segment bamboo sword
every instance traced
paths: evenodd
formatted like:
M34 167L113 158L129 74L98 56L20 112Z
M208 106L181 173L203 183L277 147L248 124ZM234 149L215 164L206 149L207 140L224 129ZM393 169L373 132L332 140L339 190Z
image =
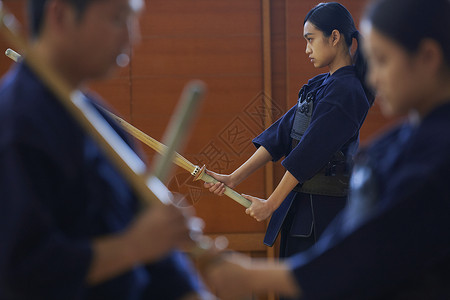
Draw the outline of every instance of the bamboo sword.
M108 112L111 116L114 119L128 132L136 138L159 153L165 153L166 146L151 137L140 130L136 128L119 117L110 112ZM218 181L213 177L205 172L206 170L205 166L200 167L192 163L178 153L176 151L174 158L174 163L187 171L194 177L194 181L201 180L205 182L212 183L217 183ZM251 206L251 201L245 198L241 195L229 187L225 187L225 194L233 200L247 208Z

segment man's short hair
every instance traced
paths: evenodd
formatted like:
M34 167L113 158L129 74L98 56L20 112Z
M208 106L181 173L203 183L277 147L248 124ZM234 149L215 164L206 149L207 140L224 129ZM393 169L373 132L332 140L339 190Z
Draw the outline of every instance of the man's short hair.
M28 11L30 28L30 32L33 37L37 37L41 33L45 11L46 5L52 0L28 0ZM81 18L87 6L94 2L99 0L58 0L63 1L68 3L72 5L76 10L79 18Z

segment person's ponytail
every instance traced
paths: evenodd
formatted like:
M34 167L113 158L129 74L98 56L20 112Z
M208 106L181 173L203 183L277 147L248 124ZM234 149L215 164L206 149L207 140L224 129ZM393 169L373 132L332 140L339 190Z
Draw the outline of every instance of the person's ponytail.
M361 46L362 38L359 31L355 30L353 34L352 32L351 38L355 38L357 42L357 47L353 56L353 61L355 68L357 76L360 80L364 90L367 98L371 106L373 103L375 98L375 94L373 90L368 86L366 78L367 68L367 62L361 49Z

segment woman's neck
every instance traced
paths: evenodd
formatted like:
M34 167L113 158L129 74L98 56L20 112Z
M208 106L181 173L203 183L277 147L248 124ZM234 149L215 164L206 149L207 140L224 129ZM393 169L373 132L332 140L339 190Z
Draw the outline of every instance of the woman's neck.
M422 119L436 108L446 103L450 103L450 76L446 77L439 77L435 80L435 84L429 89L427 93L424 93L423 101L417 102L421 105L417 109Z
M336 71L341 68L347 66L349 66L353 64L352 59L347 49L346 53L344 50L340 55L336 55L335 59L328 65L330 74L331 75Z

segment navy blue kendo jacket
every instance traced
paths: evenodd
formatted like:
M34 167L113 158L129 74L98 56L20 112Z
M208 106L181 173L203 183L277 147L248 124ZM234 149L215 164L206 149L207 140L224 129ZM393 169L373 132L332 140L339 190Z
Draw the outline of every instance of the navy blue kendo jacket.
M311 122L297 146L292 149L292 139L290 135L298 105L293 106L289 111L262 133L253 140L256 147L263 146L270 154L274 162L284 157L282 164L301 184L310 179L323 168L336 152L340 151L347 157L347 161L351 161L359 145L359 130L364 121L370 106L360 81L357 77L354 66L346 66L335 71L332 75L328 73L319 75L309 80L301 92L307 93L314 92L315 96ZM345 197L335 197L333 207L328 208L320 203L314 209L309 201L305 201L305 205L300 209L294 219L290 234L296 236L308 236L311 232L313 226L324 229L335 215L334 211L330 213L328 209L333 210L338 206L343 207L346 201ZM273 214L270 221L264 241L270 247L274 242L293 202L298 201L301 193L292 191Z
M289 260L295 276L304 293L304 299L450 299L450 139L447 135L450 131L450 100L425 117L420 123L406 123L390 131L361 153L352 176L349 203L343 211L324 232L321 239L308 251L293 257Z
M0 299L145 299L176 299L188 292L196 290L199 286L190 265L184 256L175 252L151 266L136 265L132 270L102 284L92 287L86 284L86 277L93 255L91 240L97 237L119 232L128 226L138 211L138 201L127 183L94 142L62 107L52 94L26 65L18 64L4 77L0 89ZM130 147L134 147L128 136L106 116L104 117Z

